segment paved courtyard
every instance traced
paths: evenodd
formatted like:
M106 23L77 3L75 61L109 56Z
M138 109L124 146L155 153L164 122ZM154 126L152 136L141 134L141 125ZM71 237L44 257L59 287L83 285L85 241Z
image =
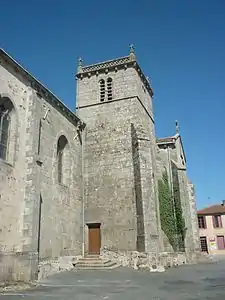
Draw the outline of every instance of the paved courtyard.
M14 300L18 299L31 300L48 300L52 299L75 300L100 300L104 299L111 300L146 300L152 299L157 300L179 300L194 299L209 300L213 299L220 300L225 300L225 260L221 262L189 266L184 266L177 268L171 269L164 273L154 273L140 272L125 268L120 268L109 271L89 271L67 272L58 274L42 281L40 286L34 289L25 292L11 293L0 294L0 300Z

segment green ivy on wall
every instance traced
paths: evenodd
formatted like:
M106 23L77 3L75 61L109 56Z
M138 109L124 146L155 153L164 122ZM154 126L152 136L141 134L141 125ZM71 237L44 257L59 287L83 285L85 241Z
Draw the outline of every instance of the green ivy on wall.
M170 186L167 172L166 170L163 172L162 179L158 181L159 202L160 214L161 226L169 241L175 252L176 251L184 251L185 246L184 242L185 236L185 222L183 216L181 202L180 197L180 193L178 177L177 170L176 166L173 166L172 170L173 180L173 194Z
M172 168L173 186L173 190L174 202L176 219L176 223L178 239L178 247L180 251L184 251L185 247L185 232L186 234L185 221L183 215L181 202L180 195L180 191L178 175L178 171L176 166L172 161Z
M176 250L177 252L177 237L176 220L174 212L174 207L172 194L169 183L167 171L165 170L162 175L162 179L158 181L158 187L159 203L160 213L161 227L168 239L175 252Z

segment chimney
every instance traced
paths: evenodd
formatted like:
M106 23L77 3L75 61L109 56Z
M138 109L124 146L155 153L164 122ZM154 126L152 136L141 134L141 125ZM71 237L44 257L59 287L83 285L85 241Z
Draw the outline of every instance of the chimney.
M225 200L222 200L222 204L220 205L225 206Z

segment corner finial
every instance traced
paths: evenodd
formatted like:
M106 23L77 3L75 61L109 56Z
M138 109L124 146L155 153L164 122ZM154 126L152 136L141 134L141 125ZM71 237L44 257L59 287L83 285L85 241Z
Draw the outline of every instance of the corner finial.
M82 58L80 57L79 56L78 63L78 67L77 72L80 73L82 72L83 62Z
M130 46L130 53L134 53L134 45L132 43Z
M136 58L134 50L134 46L132 43L130 46L130 52L129 56L131 59L132 60L136 60Z
M175 121L176 127L176 134L179 134L179 124L177 120Z

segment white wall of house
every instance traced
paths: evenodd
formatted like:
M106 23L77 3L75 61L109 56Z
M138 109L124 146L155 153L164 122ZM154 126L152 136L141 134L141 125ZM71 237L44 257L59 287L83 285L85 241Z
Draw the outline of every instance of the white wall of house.
M225 256L225 215L221 215L222 227L216 228L214 227L213 220L213 216L211 215L206 215L208 216L204 216L205 220L206 228L199 228L200 240L204 237L206 237L208 250L209 254L224 254ZM198 216L199 223L200 222L199 218L202 216Z

